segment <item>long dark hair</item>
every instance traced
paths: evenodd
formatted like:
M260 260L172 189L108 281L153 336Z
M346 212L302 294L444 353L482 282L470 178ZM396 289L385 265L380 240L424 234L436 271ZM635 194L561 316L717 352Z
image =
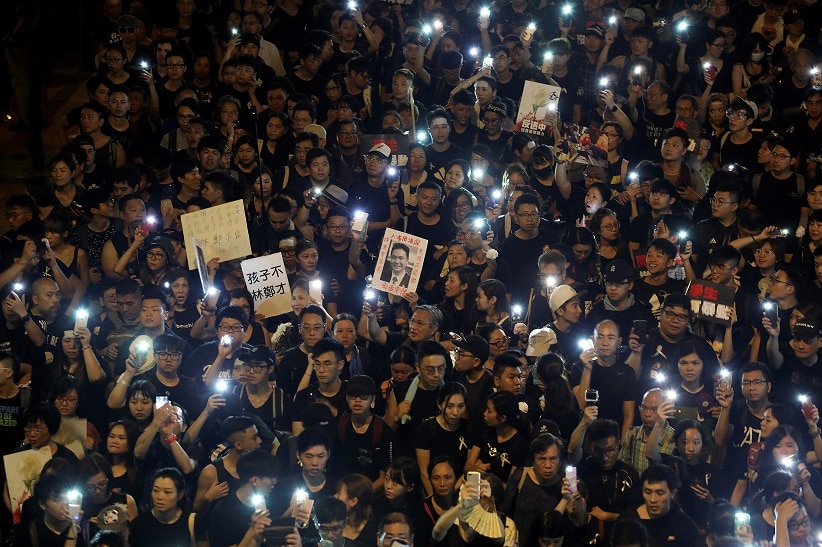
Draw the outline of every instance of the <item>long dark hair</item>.
M537 374L544 386L545 403L544 414L548 416L559 417L578 410L578 405L571 389L568 381L564 374L565 368L565 360L557 353L549 352L539 358L536 365Z

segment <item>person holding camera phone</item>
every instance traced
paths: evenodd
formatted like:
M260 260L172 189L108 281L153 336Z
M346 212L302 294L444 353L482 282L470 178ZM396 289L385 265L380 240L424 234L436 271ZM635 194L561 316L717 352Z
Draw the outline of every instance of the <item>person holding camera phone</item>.
M275 456L262 449L257 449L242 454L237 461L237 473L242 484L235 493L227 496L218 502L211 513L220 517L210 519L209 528L210 547L259 547L265 541L267 545L292 546L302 545L302 541L294 519L282 520L276 518L276 526L267 507L270 505L269 497L280 473L280 465Z

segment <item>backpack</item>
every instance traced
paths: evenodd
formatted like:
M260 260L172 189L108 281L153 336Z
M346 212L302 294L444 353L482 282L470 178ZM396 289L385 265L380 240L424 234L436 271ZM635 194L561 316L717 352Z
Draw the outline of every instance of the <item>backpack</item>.
M758 195L758 191L761 184L762 174L763 173L759 173L753 176L752 183L752 196L755 200ZM797 189L797 195L804 196L805 192L805 180L803 175L796 173L797 181L796 179Z

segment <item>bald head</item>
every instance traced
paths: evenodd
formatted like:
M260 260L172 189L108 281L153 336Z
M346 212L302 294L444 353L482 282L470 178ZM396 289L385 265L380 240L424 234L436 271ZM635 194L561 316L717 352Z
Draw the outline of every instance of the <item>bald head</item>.
M31 310L33 314L44 318L50 323L57 315L59 311L60 299L60 291L56 282L52 279L43 277L35 280L32 284L32 290L31 301L32 305Z

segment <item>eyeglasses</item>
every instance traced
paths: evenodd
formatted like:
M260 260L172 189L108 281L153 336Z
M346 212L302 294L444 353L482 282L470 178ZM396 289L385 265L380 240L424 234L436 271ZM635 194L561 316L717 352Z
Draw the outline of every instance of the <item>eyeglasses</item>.
M502 123L502 118L493 118L489 119L484 117L483 122L483 123L487 125L498 125Z
M459 230L456 235L458 238L461 237L467 237L472 236L479 235L479 231L465 231Z
M773 251L769 249L760 248L755 250L755 254L768 255L773 255L774 253Z
M233 367L234 372L238 372L242 370L250 371L255 373L259 373L265 367L262 365L255 365L246 363L242 363Z
M756 387L769 383L767 380L763 379L758 379L756 380L745 380L741 381L741 385L742 387L746 387L755 386Z
M621 224L617 222L617 223L605 225L601 225L601 229L604 230L611 231L615 231L619 229Z
M500 340L493 342L489 342L489 345L494 346L500 348L505 347L509 345L509 341L506 339L500 339Z
M728 205L734 204L739 202L731 201L727 201L723 199L718 199L714 197L712 197L709 201L711 205L715 206L720 207L727 204Z
M32 426L28 425L23 428L25 433L40 434L45 430L45 428L40 426Z
M781 283L790 286L794 286L792 283L782 280L776 277L775 275L772 275L768 278L771 284L777 283Z
M782 160L786 160L791 158L792 156L789 154L777 154L772 151L771 153L771 157L774 158Z
M603 131L602 134L606 135L609 139L614 138L619 138L619 134L615 132L607 132Z
M339 131L337 135L350 137L357 136L357 132L355 131Z
M107 478L105 481L98 483L87 483L85 486L88 491L94 491L103 492L107 489L109 482Z
M317 363L313 365L313 368L319 370L328 370L338 365L338 363Z
M792 531L796 531L800 528L806 528L810 527L811 523L810 519L806 516L804 519L795 521L788 521L787 528Z
M658 407L649 407L643 404L640 404L639 407L641 411L645 412L656 413L658 409Z
M475 357L472 353L464 349L460 348L456 348L455 351L455 355L458 357L468 357L472 358Z
M731 270L732 268L726 265L720 264L712 264L708 266L708 267L710 271L716 271L723 272Z
M188 121L197 116L194 115L191 115L177 114L177 118L184 121Z
M333 92L338 91L342 88L339 86L329 86L325 87L325 89L326 92Z
M182 352L178 351L159 351L155 353L156 357L163 359L174 358L178 358L182 356Z
M667 319L672 320L677 320L681 321L686 322L690 320L690 314L679 314L669 310L663 310L663 313Z
M60 405L65 404L74 405L78 403L78 399L74 398L56 397L55 400L56 405Z
M739 110L735 112L731 109L727 109L725 114L728 119L733 119L735 118L739 120L744 120L748 118L748 113L743 110Z
M718 48L723 49L725 48L725 44L724 43L718 44L720 43L711 43L710 46Z
M243 331L244 327L241 325L219 325L217 329L223 332L229 332L238 333Z
M300 326L300 330L304 332L319 332L324 330L326 326L322 325L306 325L304 324Z
M539 213L535 212L532 212L528 213L516 213L517 216L524 219L536 219L540 217Z
M149 252L150 253L146 253L146 258L156 260L160 260L166 257L165 253Z
M327 224L326 227L329 231L343 231L347 229L349 225L333 225Z
M320 525L317 527L320 534L330 534L328 533L339 534L343 530L344 526L342 525L336 525L330 526Z
M294 249L282 249L281 247L280 252L284 255L294 255L296 254L296 250Z
M185 64L179 63L168 63L164 65L167 67L165 68L180 69L185 68Z

